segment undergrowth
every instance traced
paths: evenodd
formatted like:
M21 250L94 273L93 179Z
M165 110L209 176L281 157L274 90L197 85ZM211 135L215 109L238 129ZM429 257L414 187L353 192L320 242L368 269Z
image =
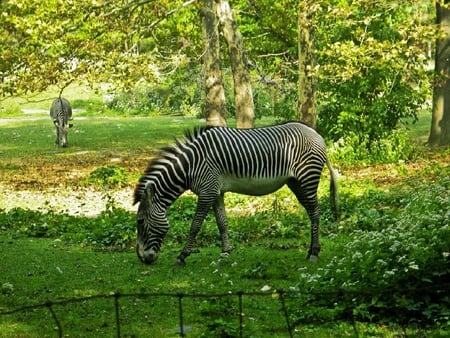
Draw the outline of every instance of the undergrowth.
M423 325L450 325L450 297L448 293L450 274L450 231L449 227L450 211L450 178L444 174L432 182L418 178L401 185L391 187L389 191L369 189L364 196L356 198L344 192L341 198L342 207L347 211L340 223L333 223L327 218L330 214L325 198L320 199L324 210L322 236L334 243L333 254L325 265L320 267L313 273L300 271L300 279L293 289L310 291L309 296L302 296L301 302L311 303L307 310L303 309L294 316L297 322L309 322L312 316L325 321L334 318L349 320L353 318L364 321L376 321ZM111 197L107 197L107 208L97 217L92 218L20 209L0 212L1 231L16 236L56 238L69 243L100 248L132 251L135 238L135 215L117 207ZM305 234L309 224L305 214L297 212L298 206L292 208L288 193L283 189L272 197L260 200L259 209L255 216L241 215L240 209L253 208L256 202L250 199L248 206L243 206L240 197L231 196L226 201L227 206L233 211L230 215L230 230L232 242L246 246L258 243L272 250L299 246L298 241L292 241L302 229ZM189 225L195 211L195 198L189 195L180 198L169 210L171 228L164 246L166 251L180 250L186 238ZM221 245L213 216L209 215L197 241L198 246ZM248 271L247 277L267 279L273 272L270 267L259 264ZM337 290L346 291L341 295L325 298L318 295ZM375 298L369 290L385 290ZM213 322L209 329L217 328L220 322Z

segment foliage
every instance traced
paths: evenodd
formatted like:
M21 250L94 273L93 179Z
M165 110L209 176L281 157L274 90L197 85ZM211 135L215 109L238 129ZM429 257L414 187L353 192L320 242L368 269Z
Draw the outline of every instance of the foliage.
M0 90L1 95L13 95L44 90L50 85L55 84L62 88L75 81L87 82L94 84L105 82L121 88L129 88L141 79L151 80L159 77L161 71L175 69L184 57L184 51L193 47L189 44L180 48L187 41L182 38L187 32L195 42L196 27L191 24L193 13L184 11L180 1L137 2L119 1L112 3L93 3L87 0L78 1L74 3L63 3L52 0L39 1L21 0L19 1L1 1L0 6L0 32L3 43L0 49L2 57L0 72L1 79ZM166 13L178 7L181 9L173 12L178 16L164 21ZM152 27L159 23L159 31L153 31ZM141 42L144 48L141 52ZM148 41L152 35L152 42Z
M354 318L373 321L393 321L394 316L397 323L426 325L449 320L450 298L446 293L450 276L449 264L450 232L448 220L450 216L449 179L446 175L433 183L416 181L409 195L402 191L391 191L388 197L378 192L364 196L364 207L355 209L353 216L347 219L345 228L351 238L327 264L313 275L305 274L304 279L297 287L301 289L306 288L315 292L342 290L342 295L325 299L315 294L307 296L314 305L332 308L331 304L339 304L332 313L333 317ZM308 320L309 313L299 314L298 320ZM338 235L332 234L332 239ZM390 206L395 209L386 209Z
M57 213L51 210L45 211L37 211L19 208L15 208L8 211L0 210L0 217L2 226L0 230L10 232L18 236L24 236L38 238L54 238L63 240L69 243L80 244L102 248L107 247L119 249L128 249L135 239L135 235L134 218L132 214L115 206L115 202L110 195L105 195L106 202L104 211L94 218L88 218Z
M23 114L20 108L20 106L19 104L14 102L15 103L4 104L4 102L1 108L0 106L0 114L3 116L18 116Z
M387 162L391 160L406 159L412 154L406 147L386 158L381 156L385 148L404 143L403 131L396 131L406 120L416 122L418 110L431 98L429 65L430 59L429 43L436 38L432 21L434 4L426 1L394 3L387 1L318 1L311 19L315 27L315 35L317 62L318 118L318 129L326 138L339 143L340 157L353 157L353 161ZM271 1L239 1L237 7L241 9L240 28L247 37L246 46L250 54L258 56L254 65L260 82L265 85L265 91L270 92L274 88L283 88L280 93L292 91L292 95L276 95L270 106L276 116L282 119L296 118L297 47L296 20L297 1L286 0L275 3ZM282 109L275 111L280 104Z
M125 186L128 180L127 175L123 167L115 166L108 166L106 167L100 167L93 170L89 175L88 180L87 178L88 183L101 187L111 187L109 188L117 187Z
M92 84L107 83L115 96L108 106L125 116L170 114L188 116L203 116L203 89L200 63L202 48L198 4L189 1L119 2L96 4L86 0L71 4L61 4L51 0L37 2L23 0L1 2L0 30L4 42L1 47L0 92L3 96L43 90L52 84L62 88L75 81ZM338 158L353 157L352 161L387 162L388 158L380 156L386 150L392 153L388 160L407 159L411 154L404 141L403 132L396 130L406 121L416 121L418 111L430 97L429 78L430 42L436 38L432 22L434 4L427 1L401 2L360 0L348 1L316 1L314 8L314 18L317 62L318 118L319 131L338 146ZM244 39L254 86L255 116L273 116L282 121L296 118L297 100L297 1L238 1L232 3ZM223 58L226 82L228 116L234 116L228 58ZM396 144L402 145L397 154L393 154Z
M192 80L199 79L200 75L189 69L188 65L174 71L173 76L156 83L150 83L143 81L138 82L133 88L115 94L112 99L108 104L109 108L124 116L135 115L157 116L166 115L177 115L195 117L201 116L201 104L203 92L199 80L193 82Z
M336 18L336 23L332 29L321 23L318 29L318 48L319 64L323 65L319 74L320 112L319 128L334 141L342 139L354 146L359 142L360 146L355 149L375 151L380 140L393 137L392 133L405 117L417 119L417 113L426 100L430 98L429 81L426 71L428 59L423 43L432 39L432 32L429 19L424 15L429 9L425 3L406 3L398 4L378 2L376 7L373 2L362 0L353 2L350 9L346 3L338 2L325 14ZM356 8L364 8L363 12Z
M99 98L94 98L82 99L74 98L70 101L73 109L78 109L82 111L82 113L77 113L78 116L83 115L88 116L97 115L101 113L105 112L105 105L101 99Z
M333 143L329 148L329 155L332 162L337 163L355 164L360 162L369 163L395 163L407 159L412 159L415 155L417 150L413 146L405 128L391 130L391 133L380 139L370 141L365 135L350 131Z
M235 319L238 315L238 311L236 301L230 297L225 298L213 298L208 301L201 304L200 309L200 316L207 318L216 318L207 324L206 328L201 337L220 337L224 338L229 337L235 337L239 335L239 324Z

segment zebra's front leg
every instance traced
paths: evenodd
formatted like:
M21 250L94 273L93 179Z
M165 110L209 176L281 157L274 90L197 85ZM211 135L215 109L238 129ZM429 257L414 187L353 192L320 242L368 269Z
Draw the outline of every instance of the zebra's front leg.
M216 200L213 206L215 216L217 225L220 233L222 245L222 255L227 255L233 250L229 243L228 234L228 225L225 207L224 202L224 194L221 194Z
M175 264L183 266L185 265L185 258L189 256L192 252L193 247L195 243L195 239L197 235L200 230L206 216L209 211L210 210L214 200L212 199L207 199L200 197L199 198L195 215L190 228L189 236L185 245L179 256L178 256Z

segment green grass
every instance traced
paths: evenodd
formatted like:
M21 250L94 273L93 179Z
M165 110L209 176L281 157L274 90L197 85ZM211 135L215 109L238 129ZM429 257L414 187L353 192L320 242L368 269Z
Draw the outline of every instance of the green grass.
M409 134L411 138L420 144L424 144L427 142L430 130L431 122L431 112L427 110L422 110L418 115L418 121L413 124L408 126L409 130Z
M82 151L105 151L118 152L131 149L152 151L159 147L173 143L176 134L182 137L185 130L201 124L197 119L189 118L169 118L163 117L141 118L106 118L98 117L78 119L75 115L73 128L69 129L68 139L70 146L66 149L54 148L55 131L50 119L16 119L3 124L0 130L0 136L2 140L0 151L4 159L15 159L19 150L22 158L34 157L38 155L48 155L52 156L56 153L67 155L76 154Z
M3 269L2 284L9 283L12 287L4 290L0 297L1 310L13 309L25 305L36 305L50 300L56 303L60 300L117 294L134 294L120 299L121 332L126 336L136 336L175 337L179 326L177 297L140 297L135 293L154 294L164 293L207 294L225 293L232 291L258 292L264 287L271 287L266 296L243 296L244 326L244 336L254 335L260 337L288 337L280 302L274 294L275 288L289 290L305 275L312 275L330 260L334 244L325 238L324 243L326 249L319 264L315 265L304 261L304 251L268 248L257 245L245 246L239 245L234 253L226 259L218 260L219 248L212 246L203 248L191 257L187 266L183 268L172 265L176 253L164 252L156 265L146 266L139 262L133 253L98 251L76 246L69 246L59 241L43 239L11 238L1 235ZM76 337L95 337L100 335L115 336L114 298L110 297L52 306L65 334ZM184 326L188 328L187 337L198 337L207 332L206 324L214 328L213 317L226 318L226 323L217 322L216 326L233 333L239 333L238 297L220 298L212 297L184 297ZM12 337L24 335L28 337L49 337L57 335L57 326L46 307L0 317L0 337ZM354 336L352 323L334 321L314 326L304 324L296 326L295 333L313 337L339 337ZM376 334L385 337L394 336L403 330L394 324L389 327L359 324L357 329L361 337L370 337ZM289 311L296 312L299 308L286 296ZM437 330L432 330L430 337L445 337ZM424 330L408 328L406 332L418 334Z
M146 266L138 261L134 253L119 253L97 252L75 246L67 246L63 242L51 240L10 239L1 236L2 246L8 247L2 255L4 271L10 271L1 278L12 285L12 289L1 296L3 310L25 305L37 304L52 300L110 294L116 292L123 294L146 293L224 293L234 290L252 291L259 290L266 285L287 288L295 284L299 274L297 266L285 265L282 272L278 267L280 262L286 261L287 251L272 249L270 257L263 248L255 246L240 248L229 258L218 261L219 248L215 247L202 248L201 252L192 256L186 269L173 266L174 253L165 251L156 265ZM178 324L176 298L155 297L141 300L138 296L120 300L123 323L122 331L129 336L173 336ZM100 334L114 335L114 323L113 299L100 299L91 301L55 308L64 328L74 336L82 336L90 331L93 337ZM246 297L244 310L250 318L246 323L246 327L258 326L258 332L271 331L282 336L287 336L283 318L279 313L280 303L269 294L267 297ZM42 337L55 334L55 324L46 308L0 318L0 326L3 333L33 332L33 336ZM185 325L193 328L189 336L197 337L205 330L204 323L197 318L199 308L206 312L215 312L209 306L209 298L185 298ZM304 252L293 249L293 253L299 255L307 270L317 268L304 261ZM273 310L277 316L276 325L264 317L273 315ZM234 328L238 328L238 318L234 312L235 323L230 323ZM18 267L16 257L20 257L20 267ZM253 273L259 269L262 273ZM236 297L232 303L238 303Z
M0 211L0 337L52 337L57 335L57 327L48 308L42 307L7 315L1 313L25 306L55 302L53 309L62 326L64 335L75 337L115 336L114 293L120 293L119 304L122 336L177 337L179 326L177 293L209 295L208 297L183 297L184 321L188 337L239 336L238 292L257 293L267 290L267 295L243 295L243 311L244 337L288 337L280 300L275 289L294 290L301 294L286 295L286 305L295 336L318 337L355 337L354 324L360 337L448 337L449 317L440 319L433 327L433 317L426 323L401 321L402 315L423 309L445 314L446 295L428 307L426 299L419 303L415 298L395 299L405 295L394 290L396 286L409 287L415 283L431 290L439 286L426 280L438 281L445 275L443 255L450 241L444 222L449 211L449 153L423 153L424 158L414 162L358 168L342 165L344 171L340 180L342 222L332 222L328 196L328 174L325 169L319 192L322 210L321 227L321 260L315 265L305 259L310 236L308 218L287 188L262 199L227 193L226 200L230 226L230 238L235 249L227 259L219 259L220 245L214 217L209 215L198 237L199 252L191 255L182 269L173 264L184 243L195 208L195 198L188 194L177 200L168 213L171 226L158 261L153 265L142 265L133 251L135 236L135 213L116 208L113 201L109 201L104 212L94 217L72 216L47 210L16 209ZM75 193L85 185L108 194L115 186L103 185L102 180L111 165L121 168L119 183L133 185L158 147L170 144L186 130L202 123L196 119L175 117L125 118L98 116L85 118L75 115L74 126L69 133L69 149L54 148L54 128L45 115L33 118L16 118L0 126L0 176L3 185L25 190L50 190L56 187ZM332 291L355 291L344 283L359 283L357 290L386 289L390 296L374 295L371 299L359 294L346 297ZM82 180L63 175L62 183L56 179L61 172L83 172ZM172 297L144 296L139 294L171 293ZM73 303L55 304L73 298L83 300ZM425 130L411 132L415 138L422 137ZM220 298L213 295L232 292L233 296ZM394 315L387 312L395 305L398 312ZM394 269L400 269L396 275L390 275ZM352 323L352 315L359 321Z
M343 266L337 259L351 258L347 246L357 239L351 229L395 228L395 219L412 222L400 213L415 201L414 194L407 198L409 189L427 189L429 193L418 212L423 215L430 206L436 205L432 198L436 188L443 186L436 194L444 197L449 184L448 180L425 185L420 176L406 183L389 184L389 191L371 186L364 192L365 181L342 184L342 202L347 213L340 225L329 221L328 197L323 195L327 182L322 182L320 200L323 209L321 241L322 245L321 260L315 265L305 259L309 238L308 222L304 211L298 208L285 188L275 194L261 198L246 198L240 195L228 194L226 204L230 211L230 237L235 249L228 258L219 259L220 252L217 232L212 215L208 217L198 238L199 251L188 258L186 267L181 268L173 264L185 240L195 201L191 196L182 197L168 210L171 227L159 259L154 265L143 265L132 250L133 241L125 241L121 251L83 240L92 236L96 230L101 236L108 228L119 237L123 234L120 229L113 230L120 222L133 229L134 214L117 210L95 217L71 217L57 214L44 215L16 212L13 217L3 220L0 236L2 263L0 310L4 311L47 302L119 293L125 295L120 301L121 331L128 336L149 336L174 337L179 324L177 294L205 294L211 297L183 297L184 326L188 328L187 337L214 336L220 332L237 333L239 328L238 297L217 298L212 295L231 292L260 292L268 287L267 296L243 296L244 336L273 337L288 337L279 299L273 292L277 289L302 291L299 296L286 297L286 303L296 334L314 337L338 337L355 336L352 322L344 319L335 311L341 307L352 309L359 306L353 299L334 301L332 296L311 296L311 292L330 290L326 285L334 285L321 277L331 272L337 278L341 272L332 271ZM110 297L52 306L66 334L77 337L105 335L115 336L114 298ZM38 337L55 336L56 325L46 307L10 315L0 317L0 337L27 336ZM443 328L422 328L412 325L405 328L395 322L377 324L368 322L356 323L359 337L394 337L405 332L410 336L445 337L448 332ZM140 296L135 293L153 294L170 293L172 297ZM46 232L32 230L31 224L41 227L45 224ZM358 265L351 263L362 276L366 270L360 270ZM435 169L440 177L449 171ZM363 290L368 291L375 286L367 283ZM441 236L444 247L450 241ZM359 192L351 196L352 186ZM370 249L371 244L367 243L364 249ZM329 265L336 261L336 268ZM378 273L372 277L379 279Z

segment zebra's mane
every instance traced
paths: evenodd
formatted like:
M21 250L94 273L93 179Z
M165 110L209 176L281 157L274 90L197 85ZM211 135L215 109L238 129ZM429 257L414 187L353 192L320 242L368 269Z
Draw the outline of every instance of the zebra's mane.
M159 149L157 154L149 163L144 173L139 180L134 192L134 204L138 203L141 201L144 191L154 175L158 170L157 165L173 160L189 145L210 129L215 128L210 126L200 126L190 130L186 130L182 139L176 138L176 144L166 147Z

